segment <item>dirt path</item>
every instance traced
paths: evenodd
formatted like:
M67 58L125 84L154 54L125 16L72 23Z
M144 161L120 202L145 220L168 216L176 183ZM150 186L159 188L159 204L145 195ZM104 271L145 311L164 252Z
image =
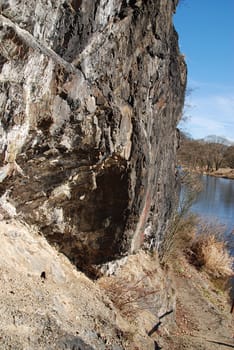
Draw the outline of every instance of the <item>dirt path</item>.
M163 340L161 341L159 336L159 343L162 349L178 350L183 349L192 350L199 350L234 349L234 314L230 314L230 304L227 300L227 294L223 292L211 282L206 274L199 272L192 266L188 264L184 258L176 261L172 274L177 294L177 307L175 316L177 325L174 329L169 331L167 335L162 336Z

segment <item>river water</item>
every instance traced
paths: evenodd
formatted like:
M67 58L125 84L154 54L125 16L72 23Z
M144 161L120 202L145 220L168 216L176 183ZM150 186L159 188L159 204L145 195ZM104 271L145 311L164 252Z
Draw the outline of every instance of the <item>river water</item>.
M222 224L220 225L225 225L225 230L226 238L228 242L228 246L233 256L234 256L234 189L234 180L215 177L202 175L201 180L203 184L203 189L192 206L190 210L191 211L209 222L214 223L216 222Z

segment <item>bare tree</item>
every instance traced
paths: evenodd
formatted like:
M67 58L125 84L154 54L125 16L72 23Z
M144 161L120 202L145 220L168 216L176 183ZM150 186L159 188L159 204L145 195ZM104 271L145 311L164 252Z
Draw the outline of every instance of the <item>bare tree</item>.
M186 136L186 134L182 133L183 137L181 137L181 144L180 148L178 152L178 158L179 162L188 167L195 169L205 170L206 171L211 172L218 169L225 164L225 154L227 156L227 146L221 143L211 142L212 140L208 142L204 140L194 140Z
M229 146L226 150L224 156L224 162L225 166L229 167L233 169L234 169L234 146Z

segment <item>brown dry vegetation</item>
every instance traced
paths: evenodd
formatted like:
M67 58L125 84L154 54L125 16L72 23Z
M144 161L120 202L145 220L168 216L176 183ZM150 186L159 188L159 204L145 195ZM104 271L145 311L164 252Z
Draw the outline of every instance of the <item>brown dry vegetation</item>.
M178 350L215 350L227 348L234 348L233 317L230 312L231 306L229 297L230 289L230 278L233 274L232 267L233 261L228 252L223 235L224 229L217 224L211 225L199 222L196 217L189 215L177 217L176 226L173 231L170 231L170 246L167 246L166 257L163 262L169 267L174 287L176 291L176 300L175 325L171 328L167 334L162 334L158 339L159 344L163 349Z
M125 277L118 277L114 276L100 279L99 286L105 290L107 295L116 307L121 313L124 316L131 318L135 317L137 312L141 308L149 308L151 303L150 298L159 292L159 289L152 287L148 287L147 279L152 277L153 274L156 274L156 271L147 271L143 276L135 281L129 281L129 279Z
M175 213L174 217L166 231L160 254L161 262L165 263L169 261L176 255L180 252L186 250L190 247L192 241L195 235L195 229L197 220L195 216L188 212L197 195L202 189L202 185L200 180L197 174L186 172L181 177L181 181L186 187L186 191L183 196L183 199L180 199L179 207L177 212Z
M215 278L229 277L233 275L232 267L233 263L233 259L230 255L227 249L226 243L224 240L224 236L223 229L220 225L215 226L212 224L208 224L203 222L199 226L199 232L194 239L191 244L192 260L196 266L203 268L212 276Z
M170 265L174 258L184 253L187 257L189 262L193 264L196 268L202 269L209 273L213 278L225 278L230 277L234 274L232 268L234 260L228 250L224 235L224 227L218 224L211 224L203 221L194 215L190 214L188 216L182 217L177 216L174 229L170 231L168 235L169 239L166 243L165 248L165 254L161 259L163 263L167 263Z
M216 278L231 277L233 274L232 268L233 264L233 259L230 255L226 245L224 233L225 231L225 227L221 226L218 222L210 223L203 221L193 214L189 213L189 210L198 193L201 191L202 187L199 179L196 174L187 172L182 179L182 181L186 186L186 191L183 196L183 200L180 200L180 204L178 211L175 215L173 220L166 233L161 252L161 262L170 264L175 258L183 253L189 257L189 261L197 267L202 268L208 272L212 276Z
M187 135L181 132L181 139L180 148L178 152L178 159L180 164L182 164L190 169L204 171L210 173L217 171L221 168L229 168L234 169L234 145L228 146L225 143L226 140L218 137L214 137L208 140L196 140L192 139Z

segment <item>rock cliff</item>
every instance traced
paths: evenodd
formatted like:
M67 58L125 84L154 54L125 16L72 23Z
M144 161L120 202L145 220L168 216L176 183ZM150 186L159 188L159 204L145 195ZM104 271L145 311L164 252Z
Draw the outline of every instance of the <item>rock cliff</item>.
M177 36L172 23L172 16L178 0L44 0L18 1L2 0L0 7L0 117L0 137L1 165L0 172L1 218L19 217L29 224L36 225L43 235L81 269L86 270L87 266L101 264L138 250L142 245L152 249L159 246L164 232L175 206L176 185L175 170L175 155L177 144L176 127L181 115L186 81L186 66L178 48Z
M169 276L161 268L156 258L139 249L157 250L175 207L177 187L175 171L175 154L178 142L176 128L182 110L186 80L186 66L178 48L177 36L172 23L172 16L178 0L0 0L0 238L2 250L0 256L0 332L0 349L113 349L157 349L157 342L153 331L163 315L171 314L175 299ZM105 276L93 282L75 268L75 266L89 274L108 268L108 273L115 272L112 277ZM122 257L119 263L110 262Z

